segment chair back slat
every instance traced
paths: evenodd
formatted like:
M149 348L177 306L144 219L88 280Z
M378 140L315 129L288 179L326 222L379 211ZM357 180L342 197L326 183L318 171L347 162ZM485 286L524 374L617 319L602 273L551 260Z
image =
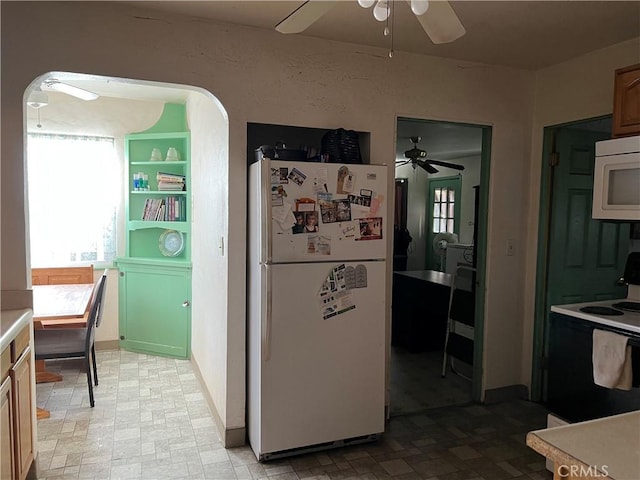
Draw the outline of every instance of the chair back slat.
M95 328L98 328L101 320L104 303L104 299L106 290L106 285L108 270L105 270L99 280L92 299L89 316L87 322L87 328L86 345L87 353L94 343L95 333Z

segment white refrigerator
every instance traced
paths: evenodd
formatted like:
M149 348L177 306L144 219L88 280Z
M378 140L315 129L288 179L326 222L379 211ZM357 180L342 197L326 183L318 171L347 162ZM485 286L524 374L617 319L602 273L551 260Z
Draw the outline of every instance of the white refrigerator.
M388 167L383 165L349 165L272 160L265 158L250 166L249 196L248 333L248 385L247 424L250 444L257 458L262 460L377 439L385 429L385 346L387 219L389 200L386 196Z

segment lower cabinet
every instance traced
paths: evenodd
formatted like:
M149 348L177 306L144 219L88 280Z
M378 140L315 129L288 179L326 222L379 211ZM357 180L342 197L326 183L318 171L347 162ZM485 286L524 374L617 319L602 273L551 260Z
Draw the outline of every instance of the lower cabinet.
M15 462L17 469L17 478L24 479L32 463L34 451L32 433L33 422L32 407L31 373L32 365L31 349L27 348L18 359L11 370L11 374L15 412L14 428L16 449L15 450Z
M632 332L627 332L578 318L551 312L550 315L549 334L548 367L546 375L546 406L549 412L571 423L580 422L633 411L640 409L640 389L636 388L627 391L602 387L594 383L592 357L594 328L610 331L629 337L632 348L637 349L640 337Z
M119 259L118 266L120 271L119 282L119 327L121 348L133 351L183 358L190 357L191 329L191 270L190 266L141 263Z
M33 366L33 359L29 343L30 331L28 325L2 353L3 366L0 405L0 424L2 433L0 465L1 480L12 479L24 480L34 460L33 424L35 417L32 406L33 388L31 373Z
M2 383L0 389L1 394L0 403L0 431L2 431L0 449L0 479L12 479L16 477L13 475L14 469L14 438L12 425L13 421L13 411L11 383L11 378L6 378Z

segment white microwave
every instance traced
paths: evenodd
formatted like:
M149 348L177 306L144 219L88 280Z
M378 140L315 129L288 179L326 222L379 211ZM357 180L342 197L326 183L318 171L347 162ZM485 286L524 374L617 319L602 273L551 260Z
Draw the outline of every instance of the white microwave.
M596 142L596 153L594 173L594 181L592 215L593 219L608 219L634 221L640 221L640 136L634 136Z

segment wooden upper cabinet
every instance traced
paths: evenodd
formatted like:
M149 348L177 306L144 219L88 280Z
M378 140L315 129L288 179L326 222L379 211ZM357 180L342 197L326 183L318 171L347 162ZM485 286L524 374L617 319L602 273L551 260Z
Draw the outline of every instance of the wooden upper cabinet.
M639 64L615 70L613 121L612 133L613 137L620 137L636 135L640 134L640 64Z

